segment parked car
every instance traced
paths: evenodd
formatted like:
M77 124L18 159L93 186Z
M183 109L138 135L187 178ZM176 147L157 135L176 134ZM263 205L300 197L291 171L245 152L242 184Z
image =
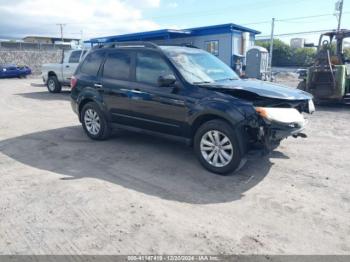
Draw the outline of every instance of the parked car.
M233 70L214 56L205 51L195 48L179 46L160 46L150 43L134 45L125 43L108 45L90 52L79 66L71 81L72 108L77 114L85 132L91 139L100 140L109 138L112 128L122 128L151 133L182 140L194 147L194 151L201 164L210 171L221 174L226 174L238 168L245 153L257 145L262 145L264 149L270 150L279 145L281 140L290 136L305 137L303 132L306 122L302 113L313 113L315 110L311 95L303 91L261 81L241 80Z
M31 74L31 69L27 66L6 65L5 65L0 65L0 78L6 78L17 77L21 78Z
M47 87L49 92L53 93L57 93L61 92L63 86L70 86L70 80L76 69L80 61L84 56L88 50L67 50L62 52L62 57L60 63L56 63L46 64L42 65L42 78Z

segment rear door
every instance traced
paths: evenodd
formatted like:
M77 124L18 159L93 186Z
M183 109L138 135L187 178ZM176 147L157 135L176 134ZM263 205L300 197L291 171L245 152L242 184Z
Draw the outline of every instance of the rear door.
M102 70L102 82L103 98L104 102L107 107L113 122L126 125L133 125L133 120L129 116L131 113L130 103L129 99L132 83L131 84L132 74L132 68L134 59L134 55L133 51L123 50L110 50L107 55Z
M105 50L98 50L91 53L89 53L82 63L78 71L77 79L78 78L79 79L78 84L79 82L79 88L85 88L90 89L91 92L96 92L96 89L97 90L102 93L101 86L100 71L102 67L102 64L105 58L105 54L106 54Z

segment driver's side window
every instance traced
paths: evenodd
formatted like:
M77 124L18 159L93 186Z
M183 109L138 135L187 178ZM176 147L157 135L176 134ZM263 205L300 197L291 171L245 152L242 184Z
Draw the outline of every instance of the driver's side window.
M160 76L164 76L168 75L173 74L172 70L163 58L159 54L152 52L140 52L137 54L136 69L136 81L139 82L149 84L154 86L158 86L158 80Z

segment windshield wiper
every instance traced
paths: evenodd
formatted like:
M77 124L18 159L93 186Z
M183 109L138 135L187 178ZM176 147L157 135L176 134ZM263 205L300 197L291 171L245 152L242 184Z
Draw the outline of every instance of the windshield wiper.
M199 84L197 85L202 84L210 84L215 82L206 81L202 81L200 82L194 82L192 83L196 85Z
M239 80L236 78L226 78L222 79L216 80L216 82L226 81L230 80L229 81Z

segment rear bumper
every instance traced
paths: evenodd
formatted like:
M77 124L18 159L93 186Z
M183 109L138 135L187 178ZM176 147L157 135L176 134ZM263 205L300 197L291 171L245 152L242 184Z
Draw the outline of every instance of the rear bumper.
M48 80L47 74L46 74L42 72L41 77L43 81L44 84L47 84L47 80Z
M74 113L79 116L79 108L78 108L79 106L77 102L75 100L71 99L71 106Z

